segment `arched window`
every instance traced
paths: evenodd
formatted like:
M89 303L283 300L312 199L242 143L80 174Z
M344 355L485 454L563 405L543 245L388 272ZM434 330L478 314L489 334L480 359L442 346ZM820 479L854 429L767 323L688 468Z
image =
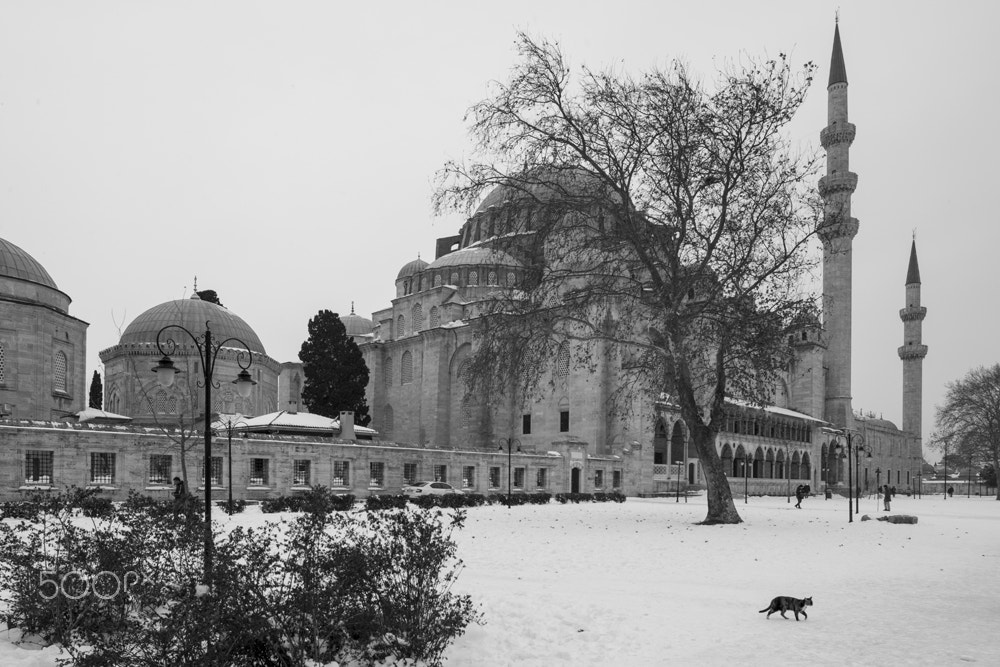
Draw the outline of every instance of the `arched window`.
M478 272L474 270L469 272L468 277L468 285L473 286L478 285Z
M153 410L155 414L164 414L167 409L167 393L161 389L155 393L153 400Z
M431 308L430 313L430 321L429 325L431 329L440 326L440 318L438 309L436 306Z
M508 287L514 287L516 280L515 272L511 271L507 273L506 283Z
M413 332L415 333L419 331L423 328L423 318L422 307L419 302L412 307L412 324Z
M564 378L568 376L569 370L570 357L568 345L565 341L559 345L556 358L556 375L560 378Z
M381 429L383 434L387 437L391 437L394 429L394 413L393 408L389 405L385 406L382 427Z
M53 363L53 378L54 390L58 392L67 393L67 357L62 351L58 351L54 356Z
M421 278L421 291L423 291L427 289L427 280L426 276Z
M392 386L393 372L393 360L391 357L387 357L384 362L383 369L383 378L384 386L388 388L388 387Z
M176 414L178 404L176 396L170 396L167 401L167 412L170 414Z
M405 319L403 315L399 315L397 318L396 329L396 339L401 338L405 336Z
M442 278L440 274L438 274L434 276L434 286L437 287L441 286Z
M497 275L496 271L492 270L487 273L487 285L498 285L497 279Z
M413 361L411 351L407 351L403 353L401 360L401 376L400 374L401 384L408 384L413 382Z
M453 285L458 286L460 278L459 277L459 273L457 272L452 272L451 275L450 279L450 283Z

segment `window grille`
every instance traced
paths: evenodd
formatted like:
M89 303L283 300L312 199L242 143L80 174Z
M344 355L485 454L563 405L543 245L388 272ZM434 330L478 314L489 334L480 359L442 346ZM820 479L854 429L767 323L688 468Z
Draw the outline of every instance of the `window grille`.
M370 478L369 487L380 487L384 486L384 482L385 464L382 462L370 462Z
M523 489L525 480L525 468L521 467L514 468L513 483L513 487L517 489Z
M148 482L151 484L168 484L171 482L172 460L172 455L167 455L154 454L150 456L149 467L149 475Z
M418 474L418 467L416 463L403 463L403 481L410 484L416 483Z
M463 466L462 485L463 489L475 488L475 466Z
M433 465L433 473L434 481L439 482L447 482L447 465Z
M383 429L384 435L387 437L392 437L394 426L394 412L391 406L387 405L384 410Z
M401 338L405 336L405 318L402 314L397 317L397 327L396 338Z
M389 387L392 386L393 368L393 360L391 357L387 357L384 362L383 371L383 378L385 387Z
M92 452L90 466L90 483L95 484L113 484L115 481L115 473L116 453L104 453Z
M431 329L440 326L440 317L439 312L437 307L432 307L430 311L430 321L429 325Z
M434 276L434 287L438 287L441 286L442 282L442 275L438 274Z
M516 281L515 272L507 272L507 278L506 282L508 287L513 287Z
M269 482L268 468L269 460L260 458L252 458L250 461L250 477L249 482L251 486L267 486Z
M210 467L211 485L216 486L222 486L223 479L222 474L222 467L223 461L222 457L211 457L210 462ZM204 463L202 462L199 475L200 483L204 486Z
M497 275L496 271L489 271L487 275L487 285L497 285Z
M166 412L167 402L167 395L165 391L161 389L155 393L153 403L153 410L155 414L163 414Z
M450 279L450 283L453 285L458 286L460 280L459 273L454 271L451 275Z
M407 351L403 353L401 361L401 384L408 384L413 382L413 356L411 352Z
M333 473L332 482L333 486L344 487L348 487L350 484L350 466L348 461L333 461Z
M474 286L478 285L478 275L477 271L470 271L468 275L468 283L470 286Z
M310 482L311 461L307 460L293 460L293 485L300 486L308 486Z
M414 305L412 309L413 328L414 334L423 328L423 320L422 305L418 303Z
M622 484L622 470L613 470L612 477L612 487L616 489L621 488Z
M53 372L54 380L54 390L60 392L67 393L67 357L62 351L58 351L54 356Z
M542 489L546 488L547 482L547 469L543 468L538 468L536 476L536 484L537 488Z
M25 466L25 483L38 484L52 484L53 476L53 468L54 452L50 451L32 450L26 451Z
M500 484L500 467L496 466L491 466L489 469L489 489L495 489L499 488Z
M604 484L604 471L600 469L595 471L595 475L594 482L595 488L603 488Z
M567 343L563 342L560 345L557 352L556 365L556 372L558 377L563 378L567 377L569 370L570 356Z

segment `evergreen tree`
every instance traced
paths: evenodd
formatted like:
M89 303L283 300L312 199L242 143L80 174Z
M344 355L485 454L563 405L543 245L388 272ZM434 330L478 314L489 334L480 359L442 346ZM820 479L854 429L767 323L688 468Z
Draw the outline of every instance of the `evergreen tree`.
M93 374L92 380L89 392L89 402L88 407L98 409L102 409L103 401L103 386L101 377L96 369Z
M308 323L308 339L303 343L299 354L305 378L302 397L309 411L321 415L336 418L341 410L353 410L356 425L367 426L370 421L365 395L365 390L369 377L369 371L355 342L349 338L338 314L327 310L321 310Z

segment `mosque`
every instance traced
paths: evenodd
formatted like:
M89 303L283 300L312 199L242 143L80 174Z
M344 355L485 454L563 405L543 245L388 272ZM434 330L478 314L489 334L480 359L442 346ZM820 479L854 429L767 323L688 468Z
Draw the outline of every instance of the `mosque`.
M69 314L69 297L27 252L0 238L0 433L5 445L0 454L0 496L15 497L24 490L97 485L118 499L130 491L166 495L185 455L190 469L205 470L197 447L187 451L172 429L197 422L204 410L204 391L189 380L167 389L159 386L150 370L160 356L156 335L170 323L196 331L209 320L215 340L236 339L243 345L219 349L216 377L235 377L241 368L238 346L253 352L251 396L243 398L226 382L213 392L212 412L238 421L237 438L217 438L212 451L211 486L250 499L321 485L358 495L396 492L404 482L436 478L473 491L620 491L629 495L652 495L703 482L703 475L677 405L663 394L629 424L610 418L606 404L617 370L600 359L595 369L574 369L570 349L559 349L550 391L525 409L511 400L495 406L467 394L462 376L472 350L478 309L496 290L520 283L529 259L494 247L508 220L520 214L502 188L489 194L456 235L437 239L434 261L414 259L396 275L396 298L369 320L352 313L341 320L361 349L371 374L366 394L374 429L355 428L350 412L327 422L301 412L302 364L272 359L254 330L234 312L196 297L165 302L142 313L128 325L117 344L103 350L105 409L86 411L86 323ZM823 245L823 321L804 322L788 339L795 356L775 390L773 405L763 408L730 402L726 429L716 443L731 483L751 493L786 494L792 483L809 483L814 490L846 483L847 462L823 427L833 426L859 433L865 445L856 484L865 490L887 482L904 490L915 485L921 469L922 361L928 351L921 338L920 276L915 243L911 244L902 311L903 345L897 350L903 365L902 426L853 411L851 403L852 245L860 226L850 211L858 176L848 168L855 127L848 121L847 74L838 25L835 31L828 86L828 124L820 134L828 165L818 187L827 211L840 215L817 230ZM194 347L177 336L174 356L186 378L198 378L200 360ZM227 458L233 474L222 472Z

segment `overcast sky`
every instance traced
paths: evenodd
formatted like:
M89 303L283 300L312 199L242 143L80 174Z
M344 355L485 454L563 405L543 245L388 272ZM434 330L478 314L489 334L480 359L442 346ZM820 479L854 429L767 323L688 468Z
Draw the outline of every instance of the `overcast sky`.
M517 30L559 41L571 63L636 73L681 58L709 79L718 64L745 54L774 56L781 52L818 64L817 82L793 127L793 140L819 151L819 131L826 125L826 90L835 14L839 6L850 98L850 120L858 126L850 166L860 177L852 208L861 225L854 244L853 405L901 423L900 317L911 236L916 229L925 307L924 435L927 440L945 385L975 366L997 363L996 251L999 233L991 198L1000 186L996 157L1000 152L997 36L1000 2L676 2L654 1L492 2L185 2L0 0L0 235L37 258L72 300L71 314L88 322L88 376L101 365L98 356L138 314L162 302L190 296L194 278L255 329L271 357L295 361L309 320L319 309L370 316L391 303L397 270L418 254L431 262L436 238L456 233L463 217L434 218L430 203L434 174L446 160L469 152L464 112L514 65Z

